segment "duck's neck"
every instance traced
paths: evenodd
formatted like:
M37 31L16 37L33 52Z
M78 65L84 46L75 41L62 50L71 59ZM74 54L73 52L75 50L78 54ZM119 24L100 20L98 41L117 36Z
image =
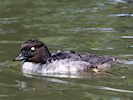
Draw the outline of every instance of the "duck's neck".
M47 61L51 61L51 54L48 49L49 48L45 47L45 53L44 51L41 57L42 57L40 60L42 59L41 63L43 63L43 64L47 62Z

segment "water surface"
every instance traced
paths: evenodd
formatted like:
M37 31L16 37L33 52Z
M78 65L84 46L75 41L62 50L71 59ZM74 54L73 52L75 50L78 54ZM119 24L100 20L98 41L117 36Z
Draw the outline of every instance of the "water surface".
M132 76L133 68L133 0L0 0L0 65L0 99L3 100L25 100L23 99L32 100L85 100L133 100L133 74ZM125 60L124 64L119 65L119 64L113 66L113 68L109 71L114 74L97 75L93 76L85 75L85 77L73 78L54 77L38 76L26 76L21 73L21 64L17 62L13 62L12 60L16 55L20 48L20 44L24 41L31 38L35 38L45 42L48 46L51 52L56 51L59 49L64 50L73 50L83 52L88 52L95 53L101 55L107 55L116 57L120 59Z

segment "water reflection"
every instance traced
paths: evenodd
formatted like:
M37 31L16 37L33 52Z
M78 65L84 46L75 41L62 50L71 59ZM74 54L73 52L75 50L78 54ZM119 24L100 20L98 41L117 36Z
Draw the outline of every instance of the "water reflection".
M33 73L26 71L27 72L23 72L23 75L27 77L32 77L38 76L51 77L64 78L88 78L92 76L94 75L90 73L91 74L86 73L80 74L82 73L76 74L44 74L46 73L42 74L39 74ZM34 75L35 75L36 76L34 76Z

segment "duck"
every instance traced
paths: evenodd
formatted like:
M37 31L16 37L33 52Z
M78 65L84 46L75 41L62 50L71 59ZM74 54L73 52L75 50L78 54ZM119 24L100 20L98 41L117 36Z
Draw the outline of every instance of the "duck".
M22 43L19 54L15 57L14 61L22 61L22 72L24 73L33 74L31 73L46 74L75 74L83 72L90 72L88 71L94 68L95 72L97 72L100 70L104 71L110 69L113 64L117 63L118 58L108 56L104 56L95 54L88 53L84 53L73 51L63 51L59 50L51 53L45 43L39 40L35 39L30 39Z

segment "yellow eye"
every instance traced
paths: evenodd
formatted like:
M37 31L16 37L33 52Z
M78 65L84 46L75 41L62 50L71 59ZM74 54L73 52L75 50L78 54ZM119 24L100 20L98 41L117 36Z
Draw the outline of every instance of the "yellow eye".
M35 47L31 47L30 51L31 49L31 51L35 51Z

